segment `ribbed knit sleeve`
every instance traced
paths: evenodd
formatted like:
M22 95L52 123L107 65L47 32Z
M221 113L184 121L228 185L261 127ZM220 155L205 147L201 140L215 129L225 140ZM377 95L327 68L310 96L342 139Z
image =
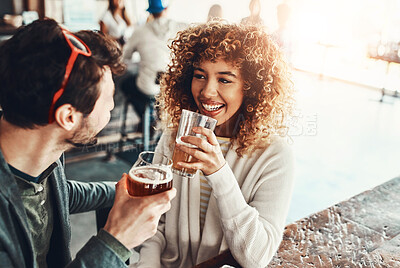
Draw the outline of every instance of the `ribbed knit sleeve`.
M139 261L130 266L132 267L151 268L161 268L160 258L162 252L165 247L164 226L164 221L165 215L163 215L159 223L157 233L151 238L147 240L140 246L139 245L140 250L140 254Z
M246 201L230 166L226 164L217 172L208 176L207 177L217 201L218 208L221 216L221 225L229 248L236 260L244 267L266 267L275 253L282 239L282 235L290 201L293 186L294 160L292 152L288 145L284 142L278 142L269 146L261 155L254 164L258 171L254 173L253 178L246 177L255 181L252 191L251 200Z

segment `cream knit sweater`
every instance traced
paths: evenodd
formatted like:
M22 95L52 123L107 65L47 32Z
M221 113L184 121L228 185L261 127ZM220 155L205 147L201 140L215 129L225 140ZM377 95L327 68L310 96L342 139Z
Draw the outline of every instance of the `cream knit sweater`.
M140 252L140 261L133 266L150 268L165 267L181 268L191 267L221 253L229 248L232 254L239 264L246 268L266 267L275 253L282 239L282 235L289 206L294 180L294 159L291 149L285 140L279 137L274 137L273 142L264 149L254 150L251 155L239 158L235 151L236 147L230 148L226 156L226 164L218 171L207 177L209 183L213 190L211 195L204 225L203 236L200 236L199 215L200 205L200 184L198 174L192 179L184 178L174 174L173 183L177 191L177 196L172 202L172 209L161 217L157 234L143 243ZM173 150L169 147L171 135L165 132L155 150L172 157Z

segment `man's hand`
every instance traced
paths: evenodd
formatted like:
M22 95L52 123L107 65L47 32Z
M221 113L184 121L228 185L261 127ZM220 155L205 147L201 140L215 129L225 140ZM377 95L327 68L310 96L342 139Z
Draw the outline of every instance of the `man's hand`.
M129 195L127 191L126 182L128 178L128 175L124 173L121 179L116 185L116 192L114 204L110 212L104 229L115 237L123 244L130 249L139 245L156 233L159 220L162 214L166 212L170 209L171 205L170 201L176 196L176 189L174 188L165 192L149 196L141 197L134 197Z

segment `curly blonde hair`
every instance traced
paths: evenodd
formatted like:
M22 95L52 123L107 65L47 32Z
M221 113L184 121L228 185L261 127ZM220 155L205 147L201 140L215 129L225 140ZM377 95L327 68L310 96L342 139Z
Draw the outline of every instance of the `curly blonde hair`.
M210 61L214 62L220 59L231 63L240 69L244 82L244 98L241 109L239 129L234 135L232 141L237 142L238 146L236 151L239 156L248 154L257 148L264 147L270 143L271 136L278 134L284 137L287 133L286 122L293 109L293 85L290 79L289 70L277 46L267 34L260 27L237 24L231 24L221 21L213 21L209 23L192 26L178 33L177 37L170 45L172 59L161 82L161 92L157 99L158 105L161 109L161 116L164 126L172 127L175 131L178 125L182 109L186 109L194 111L198 109L191 92L191 85L194 67L203 61Z

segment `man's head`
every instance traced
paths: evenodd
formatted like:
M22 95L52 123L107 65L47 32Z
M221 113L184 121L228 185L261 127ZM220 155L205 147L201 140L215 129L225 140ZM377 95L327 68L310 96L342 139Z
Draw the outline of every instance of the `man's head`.
M71 49L59 26L54 20L46 19L20 28L15 35L0 47L0 97L0 104L3 110L4 119L18 127L31 129L49 124L49 116L50 109L55 93L59 90L64 79L67 63L71 55ZM55 118L57 123L62 125L60 112L67 108L76 113L81 114L84 121L91 115L102 93L101 89L104 84L106 77L111 79L111 72L117 74L125 70L121 62L121 53L116 42L101 34L90 31L82 31L75 34L91 49L92 56L78 55L63 93L55 103L53 111L50 116Z

